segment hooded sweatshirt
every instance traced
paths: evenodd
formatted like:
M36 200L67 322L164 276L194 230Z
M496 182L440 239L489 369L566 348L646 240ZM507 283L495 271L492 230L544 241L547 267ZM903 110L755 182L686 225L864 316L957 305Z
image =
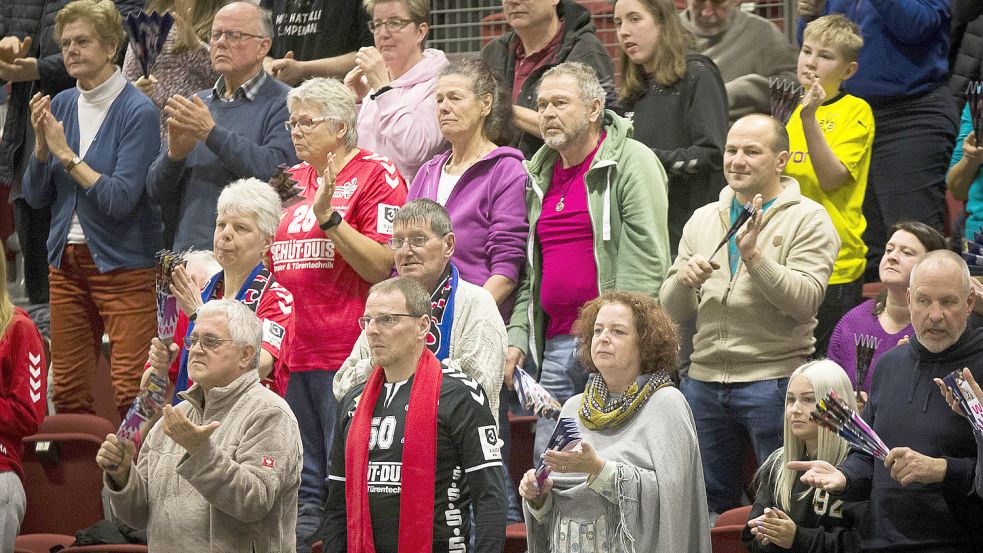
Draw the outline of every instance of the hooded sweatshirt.
M524 197L527 175L522 165L523 157L521 152L511 147L499 147L464 171L445 203L456 238L456 248L452 260L458 268L461 278L480 287L493 275L502 275L518 283L524 263L524 251L528 230ZM453 152L449 150L434 157L421 168L409 189L407 201L419 198L427 198L436 201L441 173ZM500 307L503 318L507 323L515 300L512 294Z
M868 523L862 537L864 551L972 551L971 545L983 543L983 500L973 494L977 448L972 429L966 420L953 412L942 397L933 379L943 377L951 371L968 366L977 379L983 378L983 330L966 329L954 345L939 353L930 352L913 336L909 344L896 347L882 356L875 367L871 396L864 412L864 418L889 448L908 447L921 454L947 460L947 470L943 482L931 485L915 484L903 486L891 477L890 470L869 454L853 451L840 468L847 478L847 486L841 495L848 500L869 496Z
M633 129L631 122L607 109L604 114L603 130L606 134L584 178L592 228L598 291L620 290L640 292L657 297L670 262L667 223L667 177L663 167L651 149L632 139ZM542 259L536 228L558 155L557 150L544 146L525 165L530 178L526 193L526 202L530 228L525 271L517 290L516 303L508 329L508 345L519 347L541 367L548 318L540 304Z
M435 115L436 109L435 91L438 74L449 63L444 53L435 49L424 49L422 59L401 76L387 85L392 88L372 98L378 92L372 89L361 102L357 120L358 141L359 147L388 157L393 160L399 173L406 179L412 178L424 162L432 157L444 147L444 141Z

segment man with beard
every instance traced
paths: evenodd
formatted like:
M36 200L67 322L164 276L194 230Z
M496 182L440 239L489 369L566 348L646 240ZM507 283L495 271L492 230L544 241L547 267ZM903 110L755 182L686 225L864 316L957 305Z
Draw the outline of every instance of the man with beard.
M667 223L667 176L652 149L632 139L632 123L604 107L604 89L592 67L568 61L545 72L538 89L539 126L545 143L527 164L530 177L526 198L530 232L527 262L509 327L505 382L511 386L513 369L529 356L538 368L539 382L561 403L584 390L588 374L575 361L576 342L571 328L581 305L608 290L636 291L656 296L670 263ZM534 451L537 460L553 430L554 420L539 418Z

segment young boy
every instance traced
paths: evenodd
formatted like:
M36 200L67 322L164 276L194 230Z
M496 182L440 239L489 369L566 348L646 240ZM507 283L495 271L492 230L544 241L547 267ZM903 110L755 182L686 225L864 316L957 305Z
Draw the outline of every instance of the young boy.
M797 77L805 92L801 104L792 115L787 125L790 142L790 159L784 172L798 181L803 195L823 205L831 217L842 244L829 283L825 299L817 314L818 325L815 331L817 357L824 356L831 332L842 315L861 301L867 248L862 239L866 224L862 211L874 136L874 120L871 108L865 101L840 90L841 83L856 73L858 66L856 60L863 43L857 26L840 13L819 18L806 25L797 64Z

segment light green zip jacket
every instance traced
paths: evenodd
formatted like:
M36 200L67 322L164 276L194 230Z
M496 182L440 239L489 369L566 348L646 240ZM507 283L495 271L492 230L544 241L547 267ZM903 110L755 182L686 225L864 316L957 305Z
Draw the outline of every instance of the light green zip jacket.
M633 129L630 121L606 109L604 116L604 129L607 133L585 176L589 212L593 229L594 255L600 293L611 290L636 291L657 297L671 261L667 225L667 178L663 166L648 147L632 139ZM516 302L508 329L509 346L519 347L541 367L548 318L540 306L541 266L541 250L537 235L537 227L544 197L549 187L558 152L544 145L525 165L530 177L526 193L526 203L530 229L525 270L518 289Z

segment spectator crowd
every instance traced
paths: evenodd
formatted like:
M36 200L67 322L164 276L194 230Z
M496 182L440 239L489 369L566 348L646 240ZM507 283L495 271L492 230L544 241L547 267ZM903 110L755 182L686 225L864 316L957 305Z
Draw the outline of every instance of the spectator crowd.
M797 0L790 36L731 0L614 0L610 5L620 53L616 64L598 38L590 10L574 0L501 0L507 30L470 59L428 47L431 0L5 0L0 8L0 178L12 203L29 311L43 329L9 299L6 263L0 261L0 551L12 551L26 509L21 439L37 432L45 413L49 362L52 413L92 413L105 334L114 405L122 419L155 378L167 381L166 404L135 441L110 433L94 461L104 472L105 498L115 521L146 532L150 551L312 551L370 551L501 552L509 523L523 522L529 552L711 551L710 529L719 514L749 505L741 538L750 551L983 553L983 425L976 433L942 379L956 371L983 401L983 283L983 146L976 141L983 109L967 101L966 86L983 75L983 9L959 0ZM889 446L882 460L809 418L830 392L841 396ZM170 13L175 21L147 75L122 22L142 12ZM158 336L155 255L162 248L184 253L169 285L179 310L173 339ZM533 458L511 456L510 416L535 415ZM556 400L558 415L518 402L530 377ZM802 90L784 116L776 111L772 88L783 79ZM579 446L556 450L554 429L580 436ZM748 457L759 467L750 486L744 481ZM525 471L514 483L509 463Z

